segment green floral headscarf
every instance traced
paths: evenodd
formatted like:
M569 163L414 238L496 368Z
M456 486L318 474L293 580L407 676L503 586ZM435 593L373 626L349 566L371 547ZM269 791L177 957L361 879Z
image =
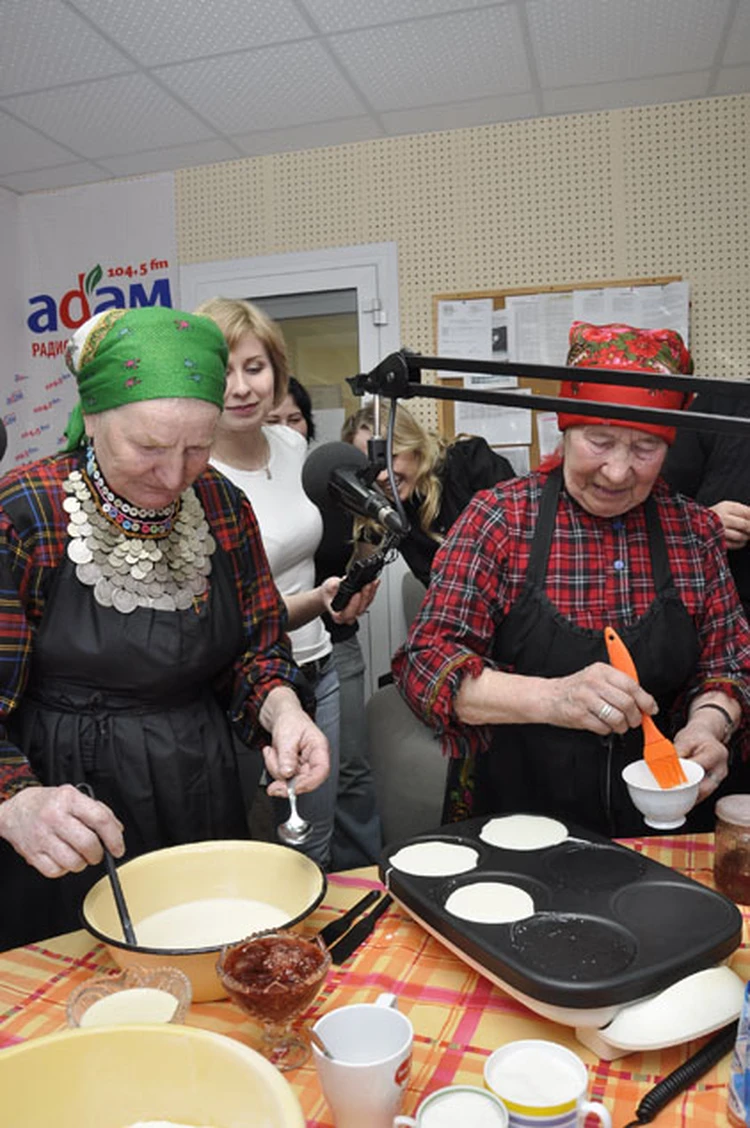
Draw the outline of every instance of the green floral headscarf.
M198 398L223 407L228 350L221 330L208 318L160 306L133 309L109 309L91 318L75 332L66 349L65 362L78 384L79 402L70 415L66 429L66 450L73 450L82 444L85 434L83 415L97 413L139 401L164 398Z

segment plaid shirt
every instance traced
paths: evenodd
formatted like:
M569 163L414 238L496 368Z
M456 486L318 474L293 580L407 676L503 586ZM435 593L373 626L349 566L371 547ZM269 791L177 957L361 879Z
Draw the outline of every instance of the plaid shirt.
M0 801L23 787L37 782L25 757L8 739L7 720L22 700L29 672L35 634L45 610L46 596L55 570L63 559L68 538L62 483L79 461L79 453L54 456L9 473L0 480ZM225 478L210 468L193 484L213 535L229 559L244 620L246 645L228 673L232 720L244 743L252 743L260 731L258 716L263 701L272 687L292 684L308 709L313 705L305 681L292 659L286 631L286 611L270 573L255 517L247 498Z
M427 597L406 641L392 661L396 681L413 710L443 735L445 748L454 757L487 748L491 727L462 725L455 714L454 699L464 676L477 677L485 667L501 668L490 658L494 637L522 590L546 474L534 473L477 494L452 529L435 557ZM750 632L726 562L721 523L712 512L670 491L660 478L653 489L675 587L696 627L700 651L699 663L685 691L688 697L707 689L720 689L747 705L750 701ZM655 596L644 510L641 504L616 519L597 518L583 509L562 489L546 573L546 594L559 611L577 627L600 630L607 624L626 627L645 614Z

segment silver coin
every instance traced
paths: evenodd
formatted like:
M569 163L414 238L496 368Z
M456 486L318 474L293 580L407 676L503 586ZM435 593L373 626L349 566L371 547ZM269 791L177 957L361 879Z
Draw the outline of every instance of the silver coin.
M129 614L136 608L137 602L136 597L134 593L123 588L117 588L113 591L112 598L113 605L118 612L125 614Z
M148 557L142 556L138 563L138 567L142 570L147 574L148 574L152 571L154 566L154 562L150 559Z
M74 483L66 479L63 483L63 489L65 493L72 495L75 491L76 487Z
M109 560L104 560L100 565L102 572L103 576L108 578L112 577L115 573L113 568Z
M72 470L68 476L71 481L78 481L82 479L82 475L80 471L76 470Z
M79 580L87 586L94 586L102 576L102 572L100 566L94 561L88 563L78 564L76 567L76 574Z
M213 536L209 534L206 538L204 546L204 551L209 554L213 554L216 549L216 542Z
M75 510L70 512L70 521L75 524L82 524L87 522L87 516L77 504Z
M138 581L145 579L147 573L141 566L140 562L136 562L131 567L130 574L133 579Z
M206 591L208 585L208 581L204 575L199 574L199 575L190 578L188 585L194 595L199 595Z
M87 520L82 523L78 523L77 527L80 531L80 535L84 537L91 537L94 531L92 526Z
M170 611L176 610L176 605L172 596L165 592L164 592L152 601L154 609Z
M84 535L82 530L80 526L69 523L66 528L67 533L69 537L74 538L82 538Z
M67 554L72 561L77 564L85 564L90 563L93 559L93 554L82 539L71 539L67 546Z
M194 598L192 591L188 588L180 588L175 595L174 599L177 609L182 610L188 609L192 604Z
M86 497L81 503L83 509L87 514L91 514L96 512L96 507L94 503L90 497Z
M78 511L80 507L80 504L76 498L72 496L68 496L63 500L62 505L63 510L70 514Z
M113 605L112 601L113 589L111 584L108 579L102 577L96 584L94 588L94 595L97 602L104 607L110 607Z

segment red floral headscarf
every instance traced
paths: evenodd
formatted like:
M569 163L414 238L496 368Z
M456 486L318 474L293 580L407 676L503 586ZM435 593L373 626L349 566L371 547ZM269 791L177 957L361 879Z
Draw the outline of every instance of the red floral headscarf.
M570 345L567 361L568 366L621 369L666 374L691 374L693 369L692 359L679 333L669 329L642 329L620 324L596 325L578 321L572 324L569 337ZM693 398L691 394L666 389L595 384L564 380L559 394L564 398L589 400L601 403L680 410L686 408ZM671 445L674 441L676 428L632 420L616 419L559 412L558 417L559 428L564 431L572 425L604 424L634 429L657 435Z

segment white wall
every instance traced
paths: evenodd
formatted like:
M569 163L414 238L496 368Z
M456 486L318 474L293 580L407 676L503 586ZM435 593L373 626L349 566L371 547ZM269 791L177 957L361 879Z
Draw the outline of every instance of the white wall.
M15 411L12 399L18 387L14 378L19 371L20 355L20 336L18 327L22 303L22 274L19 237L19 198L0 188L0 262L2 266L0 273L0 341L2 345L0 365L0 416L4 420Z

